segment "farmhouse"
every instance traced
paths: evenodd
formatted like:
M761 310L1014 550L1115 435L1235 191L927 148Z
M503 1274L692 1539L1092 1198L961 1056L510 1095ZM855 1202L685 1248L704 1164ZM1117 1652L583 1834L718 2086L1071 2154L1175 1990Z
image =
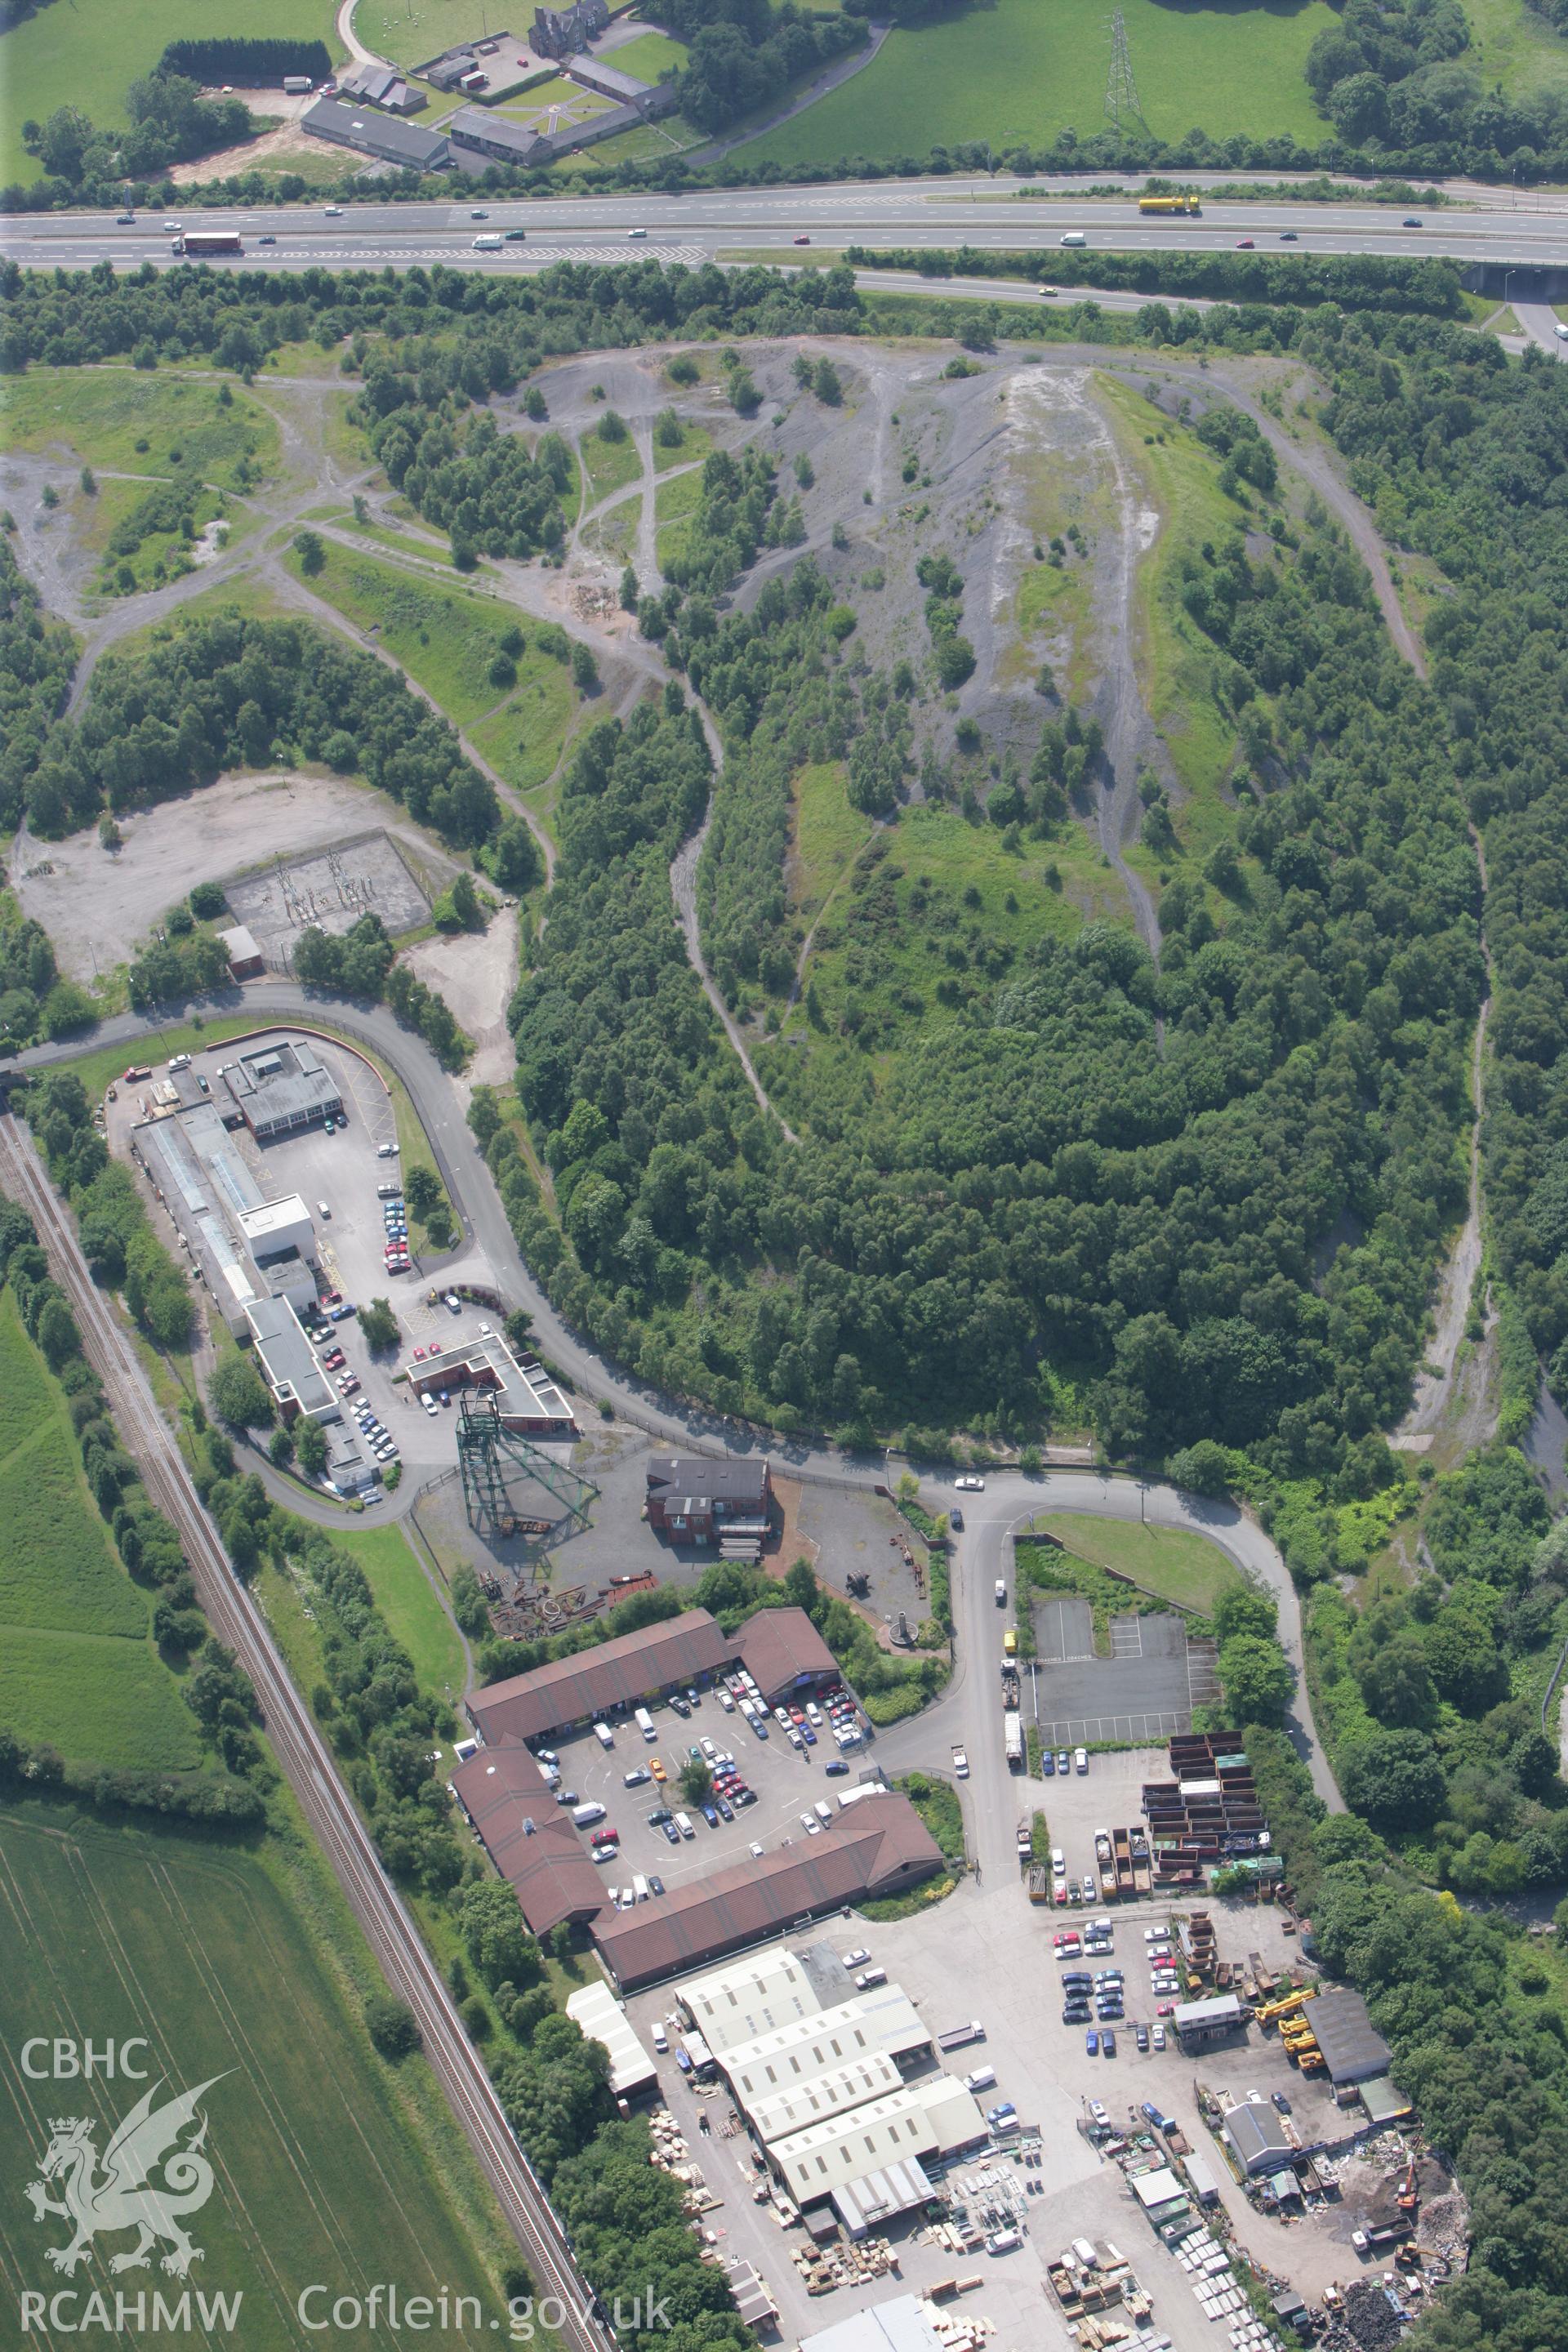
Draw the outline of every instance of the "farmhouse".
M771 1473L767 1460L671 1456L652 1458L646 1472L646 1508L649 1526L689 1541L705 1542L727 1532L752 1538L766 1533L772 1497Z
M345 103L335 98L321 98L300 117L300 128L310 135L401 168L425 172L438 170L449 163L450 152L446 137L361 105Z
M576 5L560 12L536 6L530 40L533 48L542 55L563 59L585 47L591 38L607 29L610 20L607 0L578 0Z
M230 1105L259 1143L276 1139L342 1114L343 1106L340 1088L310 1045L300 1039L251 1049L223 1067L222 1077Z
M409 115L424 109L428 102L424 91L413 89L390 67L366 61L345 69L338 78L339 95L357 105L369 104L395 115Z

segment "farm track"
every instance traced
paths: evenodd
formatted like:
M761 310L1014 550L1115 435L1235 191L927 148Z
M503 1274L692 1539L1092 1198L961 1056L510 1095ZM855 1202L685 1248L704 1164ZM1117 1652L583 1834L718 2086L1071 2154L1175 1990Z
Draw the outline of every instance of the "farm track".
M177 1527L208 1622L253 1680L274 1751L393 1989L408 2004L419 2024L426 2054L541 2286L561 2298L566 2314L559 2333L574 2352L601 2352L616 2340L608 2326L592 2315L595 2299L574 2261L569 2242L501 2110L480 2056L466 2036L448 1992L340 1779L335 1761L294 1685L257 1606L237 1580L129 1340L89 1274L72 1226L30 1142L9 1115L0 1117L0 1179L32 1217L54 1275L70 1297L88 1359L104 1383L121 1438L135 1459L151 1496Z

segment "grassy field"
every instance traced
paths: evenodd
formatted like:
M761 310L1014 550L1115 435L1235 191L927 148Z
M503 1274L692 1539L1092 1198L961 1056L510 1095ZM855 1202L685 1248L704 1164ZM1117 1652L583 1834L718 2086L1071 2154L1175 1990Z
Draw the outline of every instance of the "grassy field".
M5 446L43 454L61 447L95 468L155 479L196 479L233 489L242 458L254 480L272 473L279 460L279 432L274 419L237 383L229 383L232 405L220 405L221 378L189 382L167 373L113 368L33 368L6 383L3 436Z
M703 480L700 470L692 470L663 482L657 490L655 509L657 523L656 549L660 568L666 570L683 551L689 533L689 521L700 504Z
M403 67L426 63L458 44L484 38L489 31L488 16L499 14L504 23L506 15L486 0L361 0L353 19L356 35L372 52ZM538 64L524 32L520 31L493 56L482 61L494 87L500 88L522 72L516 60L522 56ZM513 17L514 26L527 26L531 14L520 9Z
M48 1739L70 1759L112 1765L193 1769L202 1759L196 1723L183 1703L177 1680L152 1645L148 1601L121 1565L81 1471L66 1404L22 1325L9 1290L0 1293L0 1523L14 1538L0 1547L0 1720L28 1739Z
M642 465L637 446L629 433L620 441L605 441L595 430L584 434L578 447L585 479L583 499L584 511L589 510L619 489L625 488L638 478Z
M934 144L970 141L1043 144L1068 127L1086 136L1101 131L1110 51L1106 13L1097 0L1071 0L1047 8L1032 0L995 0L994 5L893 31L874 62L803 113L746 144L746 162L832 162L840 156L923 157ZM1158 138L1174 139L1199 126L1213 135L1293 136L1313 145L1327 133L1303 76L1303 61L1314 38L1337 22L1325 0L1214 0L1173 10L1153 0L1124 0L1130 57L1149 129ZM1493 0L1519 15L1523 0Z
M28 2035L146 2036L151 2077L168 2082L164 2097L217 2077L203 2100L216 2189L188 2225L202 2253L191 2287L244 2295L237 2341L249 2352L289 2352L301 2340L296 2298L313 2283L326 2285L325 2308L340 2294L363 2296L373 2282L396 2282L399 2297L446 2291L478 2297L482 2315L462 2333L476 2343L501 2307L442 2179L473 2190L474 2224L489 2234L489 2202L469 2168L429 2157L421 2135L427 2118L444 2141L451 2138L423 2059L389 2069L373 2053L336 1970L262 1857L160 1834L87 1829L37 1807L0 1816L0 1909L11 1959L0 1985L0 2032L13 2050ZM38 2230L21 2196L50 2137L49 2118L67 2103L53 2081L29 2082L9 2070L13 2126L0 2157L0 2256L11 2279L42 2287L51 2278L43 2250L65 2242L58 2220ZM94 2120L100 2153L138 2092L99 2076L69 2084L68 2105ZM362 2352L389 2340L384 2331L352 2326L331 2340ZM81 2288L103 2284L103 2258L129 2242L103 2239ZM175 2295L180 2284L152 2270L121 2282L134 2293L140 2281ZM348 1939L332 1889L317 1899L345 1947ZM363 1947L349 1954L374 1982Z
M408 1651L422 1685L437 1696L459 1699L465 1681L462 1643L399 1526L390 1524L342 1530L332 1538L358 1559L373 1588L378 1608L395 1636Z
M549 786L582 707L565 665L542 657L532 667L505 707L470 730L474 746L507 782L527 799L537 814L548 824L554 800Z
M685 65L689 53L686 44L657 31L650 31L614 50L606 59L616 69L631 75L649 84L657 84L663 75Z
M479 592L427 579L328 542L325 568L306 584L376 639L436 700L456 725L466 728L489 712L501 732L537 734L541 711L569 717L577 700L566 665L538 650L524 622L525 649L516 659L516 688L495 684L489 674L505 630L519 618L512 608ZM297 554L287 558L292 571L301 577ZM474 737L489 757L484 729ZM512 781L509 767L497 759L499 771ZM559 737L548 764L558 757Z
M713 446L711 434L700 426L681 419L681 439L678 446L667 448L656 438L654 444L654 463L656 472L662 473L675 467L692 464L706 457Z
M124 121L122 98L131 82L152 69L168 42L200 31L203 18L184 0L140 0L133 9L116 5L116 0L64 0L0 37L0 84L7 94L0 116L0 184L36 179L41 166L21 147L20 126L29 118L42 121L58 108L71 104L103 128ZM229 0L223 12L222 31L231 37L322 38L334 60L345 54L336 37L331 0ZM252 110L265 111L266 93L255 93Z
M1042 1514L1030 1522L1033 1532L1057 1538L1075 1557L1121 1574L1156 1596L1208 1615L1221 1592L1242 1582L1240 1572L1219 1548L1196 1533L1065 1512Z
M873 820L848 803L844 763L834 762L803 768L795 779L795 804L791 850L785 875L791 898L799 915L809 926L839 883L873 831Z

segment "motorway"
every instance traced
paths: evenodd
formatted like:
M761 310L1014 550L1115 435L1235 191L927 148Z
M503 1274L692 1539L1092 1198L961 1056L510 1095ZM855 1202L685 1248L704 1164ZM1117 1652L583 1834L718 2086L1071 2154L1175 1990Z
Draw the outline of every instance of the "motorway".
M297 1690L258 1608L236 1578L127 1336L90 1277L69 1214L55 1193L28 1136L13 1118L0 1116L0 1184L30 1213L54 1275L69 1295L88 1359L105 1384L120 1436L135 1458L151 1497L176 1525L208 1622L253 1680L272 1748L392 1987L414 2011L429 2059L531 2267L538 2290L560 2298L566 2313L559 2332L576 2352L602 2352L615 2338L593 2314L594 2298L542 2189L504 2116L481 2057L462 2026L450 1995L340 1778L335 1759Z
M245 256L219 266L247 269L405 268L440 261L501 276L521 275L565 259L600 264L644 258L696 267L735 250L802 263L797 236L832 253L850 243L947 249L962 244L995 250L1053 246L1068 231L1082 231L1091 251L1226 251L1252 236L1259 252L1279 249L1283 232L1294 232L1296 253L1434 257L1525 269L1568 268L1568 194L1532 195L1515 208L1505 191L1465 189L1462 201L1424 210L1355 202L1292 204L1276 197L1214 202L1197 220L1145 220L1128 199L1087 197L1080 181L1030 181L1051 193L1045 201L1020 199L1004 174L995 179L934 179L765 189L491 200L484 205L486 232L525 227L528 241L483 256L471 249L479 226L468 202L351 203L333 219L321 205L180 212L184 227L239 230ZM172 262L163 215L146 212L131 226L117 226L112 214L66 213L0 218L0 253L26 267L85 268L106 257L125 269Z

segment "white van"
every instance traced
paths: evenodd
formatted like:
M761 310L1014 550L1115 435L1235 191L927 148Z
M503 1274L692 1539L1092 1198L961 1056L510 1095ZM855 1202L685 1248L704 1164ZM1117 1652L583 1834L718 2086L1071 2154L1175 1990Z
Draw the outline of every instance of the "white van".
M1065 233L1059 239L1059 246L1066 248L1084 248L1087 245L1087 236L1082 230L1072 230Z
M634 1877L632 1891L634 1900L638 1904L650 1900L650 1891L647 1875L638 1872Z
M813 1809L820 1822L825 1825L830 1824L833 1819L833 1811L831 1806L825 1801L819 1800L815 1801Z
M974 2070L963 2077L964 2088L973 2094L995 2085L997 2078L994 2068L987 2064Z
M680 1837L688 1841L694 1839L695 1833L693 1826L688 1815L683 1811L679 1811L674 1814L674 1824Z
M572 1818L575 1826L581 1829L590 1827L605 1820L606 1809L604 1804L596 1801L587 1801L578 1805L573 1809Z
M600 1720L593 1725L594 1735L604 1750L608 1751L614 1748L614 1738L608 1725Z
M657 1738L658 1733L649 1711L645 1707L638 1706L635 1711L634 1720L645 1741L652 1743Z
M330 1206L323 1199L316 1203L319 1217L324 1222L331 1221L331 1213Z
M881 1967L873 1967L861 1972L854 1979L857 1989L862 1992L888 1983L887 1970Z
M651 2036L656 2052L662 2053L668 2053L668 2043L667 2032L662 2022L654 2022Z
M472 249L477 252L500 252L503 247L503 237L500 233L487 232L477 236L472 242Z

